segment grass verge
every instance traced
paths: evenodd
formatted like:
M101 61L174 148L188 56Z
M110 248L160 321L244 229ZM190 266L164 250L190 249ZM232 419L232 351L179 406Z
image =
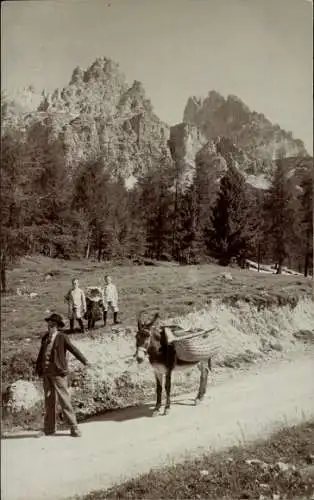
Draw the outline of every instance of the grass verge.
M204 498L213 500L218 499L230 500L243 499L309 499L314 497L314 422L304 424L281 430L265 441L260 441L245 447L234 447L224 452L206 455L196 460L186 462L182 464L156 470L105 491L94 492L82 497L75 497L76 500L137 499L157 500L162 499L199 499Z

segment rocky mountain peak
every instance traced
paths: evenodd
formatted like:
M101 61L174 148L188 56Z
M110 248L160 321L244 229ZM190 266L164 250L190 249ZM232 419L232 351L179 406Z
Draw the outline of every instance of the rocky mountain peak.
M99 57L94 61L88 69L84 72L84 76L83 78L86 83L93 80L97 81L101 81L105 82L109 79L121 80L121 84L125 82L125 77L121 72L119 68L119 64L106 57Z
M212 90L208 92L208 95L206 99L203 99L203 104L205 102L213 107L215 107L219 106L223 104L225 100L222 95L218 92L214 90Z
M170 154L167 144L170 128L154 114L152 105L141 82L135 81L129 86L118 64L106 57L99 57L86 70L76 66L72 73L69 84L50 93L43 92L37 109L27 116L17 112L19 119L23 123L18 125L25 134L25 140L37 141L39 148L44 146L43 141L47 138L58 142L67 164L74 169L80 163L94 159L102 160L107 170L114 176L121 176L125 178L136 177L150 168L166 151L170 159ZM9 117L17 123L13 111Z
M235 95L231 94L229 94L225 102L232 108L232 106L236 107L241 108L243 112L250 113L250 109L249 108L240 98ZM220 97L222 98L221 102L225 100L224 99L221 95Z
M183 116L183 121L195 126L209 139L213 139L218 136L222 136L231 140L234 145L242 149L246 152L265 162L271 162L279 149L281 151L284 149L286 156L303 156L307 154L306 150L302 141L294 138L291 132L287 132L278 125L274 125L261 113L252 110L238 97L234 95L230 95L225 98L215 91L210 91L207 97L202 101L189 98L186 105Z
M79 67L74 68L68 85L58 89L49 94L44 91L40 94L29 88L22 92L24 105L9 99L2 99L1 110L3 123L2 134L6 127L14 127L22 131L25 141L37 142L39 148L44 145L43 141L47 138L58 141L67 164L72 167L94 158L101 159L110 173L133 181L142 173L157 166L162 156L166 155L174 160L180 173L180 182L182 186L190 184L199 165L216 175L222 175L230 161L237 165L246 176L266 175L272 170L272 163L278 153L284 156L305 156L306 152L303 142L293 138L292 134L271 123L263 114L253 111L235 95L225 97L212 89L205 98L193 96L188 99L184 112L184 122L170 128L157 117L141 83L136 80L129 84L117 63L106 57L98 57L86 70ZM40 97L40 104L34 108L34 101ZM33 112L25 105L32 102Z
M84 75L85 73L83 69L79 67L76 67L73 71L72 76L70 81L70 85L76 85L82 83L84 80Z
M128 89L124 75L120 70L118 64L107 58L103 57L97 59L85 70L79 67L74 68L69 84L62 89L57 89L51 94L46 95L38 107L38 111L57 112L65 112L73 114L82 113L108 115L113 114L116 107L122 95Z

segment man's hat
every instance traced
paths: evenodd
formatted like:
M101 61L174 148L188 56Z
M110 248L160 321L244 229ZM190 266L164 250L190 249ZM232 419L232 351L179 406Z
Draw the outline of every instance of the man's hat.
M61 328L65 327L65 324L63 320L62 316L56 313L54 313L49 316L50 317L45 318L45 321L49 322L47 321L53 322L58 326Z

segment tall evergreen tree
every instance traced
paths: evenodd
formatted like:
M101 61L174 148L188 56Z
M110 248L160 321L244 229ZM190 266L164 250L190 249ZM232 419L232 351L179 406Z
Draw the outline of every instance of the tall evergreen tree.
M173 234L173 226L171 222L169 209L170 197L167 187L162 176L158 172L148 176L141 183L142 192L141 193L140 202L143 212L143 217L145 221L146 235L146 241L147 255L152 258L161 259L162 255L171 251Z
M173 187L174 185L174 173L169 166L171 167L165 158L161 158L159 164L159 168L149 172L139 180L139 205L141 208L146 234L146 254L151 258L161 259L165 257L170 258L173 245L173 237L174 195Z
M1 251L0 257L1 269L1 289L5 291L7 286L6 279L6 273L8 265L12 263L32 249L32 245L34 238L34 228L33 215L36 202L36 198L31 188L31 181L34 171L26 165L24 161L25 151L25 144L21 142L20 136L13 131L4 135L1 141L1 164L0 168L1 184L1 219L0 223Z
M207 233L207 241L209 253L214 255L222 265L228 265L232 258L236 258L240 264L244 262L247 252L250 247L254 234L252 227L252 223L249 212L248 200L244 178L234 166L230 165L226 174L221 180L219 194L211 217L210 226Z
M37 228L38 237L41 245L48 245L50 249L50 255L53 250L61 256L72 253L74 245L72 230L73 220L74 215L71 210L71 205L73 193L73 187L65 161L61 144L57 139L50 142L47 131L46 136L42 138L41 144L41 148L32 147L28 144L27 161L33 165L36 165L37 175L33 177L32 186L33 192L36 193L36 209L33 214L34 222Z
M265 198L266 194L261 190L255 190L249 197L249 202L248 204L250 211L251 226L253 234L252 241L252 255L258 264L258 270L260 270L260 266L264 260L268 261L270 259L269 244L267 230L267 221L265 205Z
M110 178L109 174L105 172L103 162L99 160L92 161L82 165L78 174L75 185L72 208L79 212L86 225L86 238L85 257L88 258L92 250L97 250L99 259L101 258L106 230L107 227L109 233L109 224L108 220L109 210L109 190Z
M313 170L307 170L304 175L301 185L300 204L300 220L301 242L304 258L304 276L308 276L311 259L313 264L313 213L314 209L313 200L313 191L314 187L313 176Z
M281 274L284 261L291 250L291 245L296 241L297 237L295 223L296 225L296 198L292 181L288 174L283 157L279 157L275 164L275 168L268 199L266 203L266 208L269 220L268 233L272 251L273 258L275 261L278 274Z
M203 236L199 219L199 208L195 183L194 183L181 195L180 202L180 206L178 207L179 217L177 245L178 249L177 253L179 261L187 264L199 262L203 255Z

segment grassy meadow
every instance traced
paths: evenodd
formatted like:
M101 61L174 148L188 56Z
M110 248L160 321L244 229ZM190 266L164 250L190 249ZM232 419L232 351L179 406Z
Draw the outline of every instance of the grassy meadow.
M105 329L100 321L94 331L71 336L73 341L92 364L92 368L85 370L73 357L69 357L70 362L72 395L78 418L82 419L105 410L125 407L140 403L154 396L154 379L147 362L139 368L132 359L135 347L136 316L142 309L149 318L158 310L162 321L176 321L185 328L198 327L206 329L216 326L210 340L220 346L214 361L214 369L235 368L255 362L259 359L282 353L295 347L299 339L303 345L307 337L313 342L314 306L311 298L312 280L297 276L264 274L236 268L224 268L213 264L194 266L180 266L167 264L150 266L112 265L104 263L77 261L63 261L40 256L24 259L8 275L9 292L2 297L1 308L2 352L2 382L4 390L11 382L21 379L34 380L34 364L40 343L40 338L47 328L44 319L51 311L58 311L66 316L67 312L64 296L69 288L73 277L77 277L82 287L102 284L105 273L110 273L118 288L121 325L113 327L111 313ZM196 390L199 374L197 369L189 375L177 375L172 394ZM30 413L26 412L24 416L5 415L9 427L22 424L31 428L34 422L40 422L42 408L36 408ZM225 272L232 273L232 282L222 276Z
M234 268L225 268L213 264L194 266L159 265L155 266L114 266L110 264L87 261L66 261L40 257L24 258L19 265L8 273L9 292L1 298L1 326L5 355L10 349L10 344L14 342L13 351L17 347L16 342L34 342L45 328L44 319L49 311L57 311L66 315L67 311L64 296L71 285L71 278L78 277L81 287L103 284L104 273L110 273L119 290L121 317L124 326L135 327L136 317L139 311L144 310L149 316L158 310L163 318L175 317L187 314L206 307L213 298L232 303L242 299L252 304L269 305L286 304L290 297L310 296L312 289L311 280L298 276L280 276L265 274ZM233 280L229 281L221 277L225 271L231 272ZM31 293L39 294L32 298ZM22 294L17 294L19 288Z

